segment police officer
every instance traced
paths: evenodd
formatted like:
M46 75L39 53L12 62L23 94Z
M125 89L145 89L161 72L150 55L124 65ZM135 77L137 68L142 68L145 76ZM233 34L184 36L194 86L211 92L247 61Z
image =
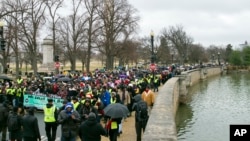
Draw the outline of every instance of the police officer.
M44 117L45 127L46 135L48 139L48 141L55 141L56 137L57 125L57 121L58 113L57 109L53 104L53 99L48 99L48 102L44 108ZM51 135L51 131L52 129L52 133Z

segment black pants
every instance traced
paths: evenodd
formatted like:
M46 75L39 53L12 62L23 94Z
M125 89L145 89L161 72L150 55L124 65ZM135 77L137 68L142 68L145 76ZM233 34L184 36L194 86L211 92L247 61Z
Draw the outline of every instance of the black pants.
M46 135L48 139L48 141L55 141L56 138L57 124L56 122L45 122L45 127ZM51 131L52 129L52 133L51 135Z
M35 137L23 137L23 141L37 141L37 138Z
M110 129L109 132L109 137L110 141L117 141L118 133L118 129Z
M141 141L142 131L144 132L146 127L146 123L142 122L136 122L135 125L137 137L137 140L135 141Z

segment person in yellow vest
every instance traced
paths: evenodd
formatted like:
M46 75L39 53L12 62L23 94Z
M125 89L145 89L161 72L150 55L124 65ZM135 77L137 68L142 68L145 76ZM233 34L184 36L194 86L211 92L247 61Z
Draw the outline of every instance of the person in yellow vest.
M110 118L108 122L106 123L111 125L109 125L110 127L109 131L108 134L109 132L109 137L110 141L117 141L117 138L119 134L118 131L120 122L121 124L122 118Z
M11 92L12 90L12 88L10 87L6 87L6 91L7 99L11 104L12 102L13 96Z
M153 82L153 89L154 93L156 90L158 93L158 88L160 85L160 80L157 75L156 77L155 75Z
M79 113L81 108L83 105L83 104L79 102L77 97L73 97L72 100L72 102L74 110L75 110Z
M20 85L23 83L23 80L20 75L17 80L17 84Z
M57 124L58 126L57 121L58 113L57 109L53 104L53 99L48 99L48 103L46 105L43 110L44 110L44 117L45 127L46 135L48 139L48 141L55 141L56 138ZM52 129L52 133L51 135L51 131Z
M118 96L116 92L112 92L111 95L110 103L112 104L116 103L120 103L120 101L119 94Z

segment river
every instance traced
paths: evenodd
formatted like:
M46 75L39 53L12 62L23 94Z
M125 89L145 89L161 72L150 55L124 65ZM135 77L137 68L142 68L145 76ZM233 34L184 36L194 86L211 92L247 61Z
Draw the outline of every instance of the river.
M233 73L235 74L213 77L198 83L188 89L189 90L186 104L182 104L180 105L176 115L176 121L178 141L229 141L229 130L230 124L250 124L250 86L250 74Z

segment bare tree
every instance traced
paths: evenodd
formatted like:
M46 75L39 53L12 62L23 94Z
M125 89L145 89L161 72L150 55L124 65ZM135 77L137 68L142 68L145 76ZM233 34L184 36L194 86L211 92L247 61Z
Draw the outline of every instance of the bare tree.
M99 31L101 26L100 25L100 19L97 12L97 9L100 4L100 1L96 0L84 0L84 4L86 9L87 23L87 27L86 25L87 31L87 43L86 60L86 71L89 72L90 70L90 65L91 53L92 49L98 45L94 43L98 42L97 41L98 31Z
M171 49L170 45L169 40L165 39L167 38L161 37L160 39L160 43L157 53L157 58L156 58L158 61L167 65L167 64L171 63L171 58L170 49Z
M59 35L59 41L63 47L64 45L65 49L66 47L64 55L67 59L69 59L71 66L71 70L75 70L76 68L77 52L80 50L84 50L84 44L86 41L86 39L82 37L84 37L84 28L87 21L86 20L86 16L85 18L84 14L79 14L80 11L81 13L81 3L82 1L73 0L72 3L72 13L69 17L60 19L60 22L58 23L59 31L58 29Z
M21 40L25 45L25 49L29 58L30 62L31 60L31 65L33 70L36 75L37 71L37 63L39 54L38 51L38 42L37 38L39 37L39 30L41 27L41 25L45 23L44 14L44 12L46 8L45 4L43 1L31 0L26 0L25 2L29 3L21 8L24 10L25 9L30 9L26 11L19 14L21 14L21 18L19 22L19 24L21 27L19 31L19 33L20 31L22 36L20 36L19 40Z
M52 30L52 35L53 49L54 53L53 51L53 57L55 57L55 55L59 55L58 49L56 45L56 25L60 17L58 13L57 14L58 9L62 6L64 0L46 0L46 2L45 2L47 7L48 7L49 14L51 18L50 23L50 27L49 25L51 32Z
M192 63L199 63L206 62L209 60L209 56L208 58L207 53L205 49L202 45L198 44L192 44L189 50L188 61L190 61Z
M181 62L183 62L184 58L186 58L188 54L188 52L193 41L193 39L187 35L188 34L184 31L182 26L178 25L176 26L170 26L169 29L163 29L162 33L165 38L171 42L173 49L171 50L176 50L178 52L178 56L179 56Z
M102 4L98 7L98 12L101 19L102 31L101 29L99 40L100 38L102 42L102 46L99 51L106 55L106 68L109 69L113 69L114 62L114 58L116 55L114 51L116 50L115 48L115 44L118 40L122 41L123 39L128 38L123 34L130 29L134 26L137 25L137 21L140 19L138 17L134 16L136 11L132 6L128 4L127 0L101 0Z

